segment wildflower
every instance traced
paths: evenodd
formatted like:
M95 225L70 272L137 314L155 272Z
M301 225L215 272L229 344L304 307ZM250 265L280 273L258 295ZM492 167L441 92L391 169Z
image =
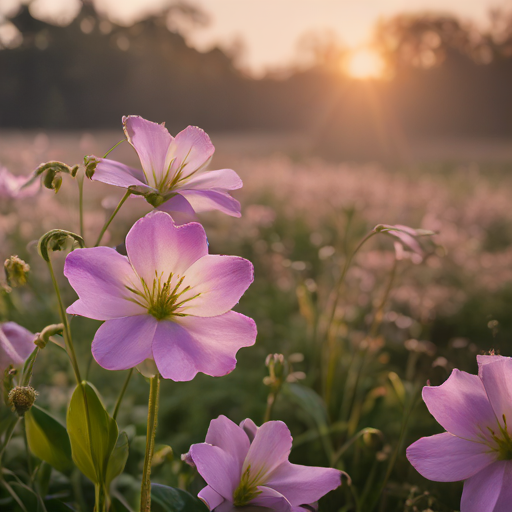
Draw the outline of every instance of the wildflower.
M464 488L461 503L461 512L509 512L512 501L512 358L499 356L478 356L479 376L473 375L455 369L447 381L440 386L423 388L423 398L431 414L445 428L446 432L418 440L407 449L407 457L418 472L428 479L441 482L464 481Z
M0 199L10 199L31 197L35 195L39 188L39 184L35 183L26 187L22 187L28 182L28 178L24 176L15 176L4 167L0 166Z
M200 491L199 496L211 510L226 512L244 506L264 507L281 512L301 512L312 508L317 500L340 485L342 472L331 468L313 467L291 464L288 460L292 445L292 438L288 428L282 421L269 421L258 428L251 419L246 419L239 426L224 416L221 416L210 423L205 443L192 445L189 454L185 455L185 460L191 459L208 485Z
M169 215L162 212L154 212L136 222L128 234L126 240L127 257L108 247L78 249L69 254L66 260L64 273L79 296L78 300L67 309L68 313L105 321L96 333L92 346L93 355L101 366L110 370L122 370L136 366L148 359L153 360L162 376L177 381L191 380L199 371L212 376L222 376L232 371L236 364L235 354L239 348L255 344L256 328L253 320L231 310L253 280L253 266L248 260L233 256L209 255L205 231L199 223L192 223L177 227Z
M88 176L92 179L131 190L135 194L143 195L149 203L161 210L172 214L175 219L181 223L195 218L195 212L218 210L235 217L240 217L240 203L227 193L242 187L242 182L238 175L230 168L205 172L214 152L214 148L207 134L199 127L189 126L175 137L171 136L164 125L148 121L138 116L123 117L123 124L126 138L136 151L141 163L142 171L112 160L104 158L88 157Z
M7 322L0 325L0 372L2 373L11 365L15 368L21 367L25 361L35 348L34 342L35 336L34 334L14 322Z

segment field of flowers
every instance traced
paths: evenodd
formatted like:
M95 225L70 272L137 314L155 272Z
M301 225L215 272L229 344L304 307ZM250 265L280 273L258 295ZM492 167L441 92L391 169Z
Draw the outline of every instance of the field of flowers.
M421 438L447 431L466 439L444 415L460 417L468 424L486 414L470 412L481 407L452 390L445 396L430 388L424 396L436 420L422 401L422 386L441 386L455 369L477 375L477 356L491 353L511 355L512 248L511 167L504 164L442 162L417 166L335 163L292 151L259 151L257 139L246 150L232 150L233 143L218 147L210 169L235 169L244 185L231 194L241 202L241 219L217 211L198 213L207 235L209 253L241 256L254 264L254 280L243 296L241 270L231 269L212 310L222 309L226 294L235 311L255 320L258 336L253 347L250 333L238 344L237 367L224 377L227 368L190 375L170 361L160 364L153 345L153 354L162 378L155 377L154 364L146 372L120 370L131 349L112 353L99 347L92 357L91 343L103 319L113 323L111 312L86 313L76 303L68 316L80 378L89 382L81 396L58 328L39 338L52 339L37 355L29 384L38 392L36 405L67 426L72 438L69 403L86 409L99 391L107 431L109 414L116 418L120 435L109 450L118 455L117 465L100 483L77 463L76 446L72 442L74 467L55 455L57 439L39 433L37 449L34 432L49 420L32 413L20 421L3 401L0 410L1 457L0 504L1 511L138 511L142 481L151 474L154 511L207 511L195 498L206 483L219 492L213 473L222 473L221 463L208 470L199 452L211 421L223 415L237 424L248 418L261 426L256 435L285 423L293 437L291 463L341 470L341 485L325 483L337 474L310 468L300 483L289 483L291 508L265 501L243 477L235 492L235 508L226 508L226 500L216 510L261 510L253 504L279 511L314 511L319 497L319 512L456 512L509 512L505 492L492 488L480 502L466 485L461 509L462 480L472 481L475 472L463 476L457 464L487 470L477 455L458 464L451 460L432 460L434 470L421 466L431 449L416 445L406 457L406 448ZM68 257L66 278L63 273L65 257L73 247L70 238L48 238L48 248L65 309L79 299L100 311L102 290L75 255L90 254L100 232L123 196L124 189L83 178L83 220L79 214L79 185L84 175L83 155L102 155L124 137L121 132L74 134L4 133L0 138L0 167L25 177L43 162L56 161L81 165L76 178L69 174L43 175L43 181L58 188L58 193L34 184L9 197L0 183L0 255L4 260L15 254L30 266L26 283L16 287L11 273L0 289L0 322L16 322L34 334L62 321L47 262L38 252L39 237L56 228L83 235L86 247ZM140 196L132 196L124 203L103 236L101 245L118 248L132 260L129 242L122 246L133 224L154 208ZM512 478L512 430L498 421L500 430L492 434L498 461L488 467L489 480ZM154 457L148 467L146 441L149 385L154 390L155 378L161 383ZM140 169L139 158L126 141L107 157ZM136 236L150 245L154 219L169 218L163 213L146 217ZM281 431L269 434L268 454L279 449ZM173 301L164 312L147 309L159 321L175 310ZM319 487L304 504L298 487L310 488ZM481 375L492 404L489 374L481 369ZM483 369L510 362L496 356L489 365L482 363ZM217 355L209 351L202 368L210 368ZM244 429L251 440L252 423L245 422ZM120 334L128 340L136 326ZM0 352L3 373L8 357ZM238 428L224 435L237 439ZM4 389L10 385L8 371L4 378ZM150 265L151 254L139 260ZM17 379L30 376L19 369ZM127 387L120 403L119 397L125 383ZM451 407L453 414L437 410ZM30 447L25 445L27 427Z

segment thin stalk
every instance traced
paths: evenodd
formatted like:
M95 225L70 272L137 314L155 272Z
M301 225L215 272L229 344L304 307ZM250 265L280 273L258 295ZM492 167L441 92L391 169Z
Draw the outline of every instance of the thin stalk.
M154 450L158 411L160 380L160 376L157 372L156 376L150 379L150 390L148 406L147 435L145 456L141 489L141 493L140 512L151 512L151 484L150 479L151 467Z
M66 312L64 308L60 291L52 266L51 259L48 259L48 265L54 287L58 301L60 318L61 318L61 323L64 325L63 334L67 353L70 359L78 386L81 382L81 378L78 364L71 336L71 333L69 323Z
M327 324L326 332L329 332L333 323L336 311L341 294L342 289L347 272L355 256L366 242L378 233L375 231L371 231L362 239L355 249L351 254L345 261L342 271L339 277L335 286L335 294L333 302L329 316L329 320Z
M94 512L107 512L107 506L106 495L105 490L103 484L95 484L95 503Z
M273 407L278 393L276 392L271 391L268 396L267 399L267 404L265 413L263 421L263 423L270 421L272 414Z
M83 198L84 178L84 174L80 173L77 177L77 181L79 193L79 213L80 231L80 235L83 239L84 235L84 226L83 203Z
M29 476L30 483L32 484L33 478L33 467L32 460L28 443L28 440L26 426L26 421L25 417L23 417L22 424L22 428L25 447L27 459L27 464Z
M15 418L13 418L10 424L7 428L5 435L4 442L0 449L0 461L1 463L1 458L7 446L20 419L17 415Z
M123 386L119 395L116 402L113 414L113 419L116 420L123 399L130 380L133 373L133 368L131 368L128 372L128 373Z
M399 438L389 462L387 470L379 491L376 495L374 500L371 503L368 512L372 512L375 508L381 496L385 490L390 477L394 468L397 458L402 446L407 430L408 423L412 413L415 408L417 401L417 388L416 384L412 392L410 407L408 411L404 412Z
M111 223L124 203L128 198L131 194L131 190L127 190L125 194L118 204L114 211L103 227L101 231L95 244L95 247L99 246L99 244L100 244L104 234Z

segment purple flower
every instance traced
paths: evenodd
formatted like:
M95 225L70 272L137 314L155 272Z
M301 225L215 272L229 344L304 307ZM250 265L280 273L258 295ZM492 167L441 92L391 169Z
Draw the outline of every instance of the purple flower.
M148 359L154 361L162 377L178 381L189 381L199 372L214 376L222 376L232 371L236 364L235 355L239 348L253 345L256 337L256 327L253 320L241 314L231 311L253 280L253 265L243 258L232 256L209 255L205 231L199 223L192 223L177 227L169 215L162 212L154 212L136 222L126 237L127 258L109 247L78 249L67 255L64 273L79 296L78 300L67 309L68 313L105 321L96 333L92 346L93 355L101 366L110 370L122 370L136 366Z
M21 367L35 348L34 341L36 336L28 330L14 322L7 322L0 325L0 375L11 365L16 368Z
M419 473L430 480L442 482L465 481L461 504L461 512L510 512L512 504L512 358L498 356L478 356L479 376L473 375L455 369L447 381L440 386L423 388L423 398L430 412L447 431L430 437L422 438L407 448L407 457Z
M90 157L98 162L92 179L131 190L135 193L144 195L149 202L161 210L171 213L175 219L181 223L195 218L195 212L218 210L235 217L240 217L240 203L229 195L229 191L242 188L242 180L232 169L205 171L215 149L206 133L198 127L190 126L173 138L164 125L148 121L138 116L123 117L124 131L127 139L137 152L142 166L142 171L112 160Z
M296 465L288 461L292 445L292 438L288 428L282 421L269 421L258 428L251 419L246 419L239 426L224 416L221 416L210 423L205 443L192 445L186 457L192 461L208 485L199 492L199 497L208 504L209 509L219 512L235 511L239 507L262 507L281 512L303 512L314 509L314 503L327 493L340 485L342 472L337 469Z
M22 188L24 184L28 182L28 178L24 176L15 176L4 167L0 167L0 199L10 199L30 197L34 196L39 189L39 183L35 183L25 188Z

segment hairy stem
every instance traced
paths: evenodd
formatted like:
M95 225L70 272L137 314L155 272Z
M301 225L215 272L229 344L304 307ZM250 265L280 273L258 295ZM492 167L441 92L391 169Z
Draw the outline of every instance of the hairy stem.
M102 229L95 244L95 247L99 246L103 237L104 234L111 223L124 203L128 198L131 194L131 190L127 190L127 191L123 197L120 201L110 217L105 224Z
M141 493L140 512L151 512L151 484L150 479L151 467L154 450L157 421L159 397L160 379L160 375L158 374L150 380L150 390L148 408L147 433L146 446Z

